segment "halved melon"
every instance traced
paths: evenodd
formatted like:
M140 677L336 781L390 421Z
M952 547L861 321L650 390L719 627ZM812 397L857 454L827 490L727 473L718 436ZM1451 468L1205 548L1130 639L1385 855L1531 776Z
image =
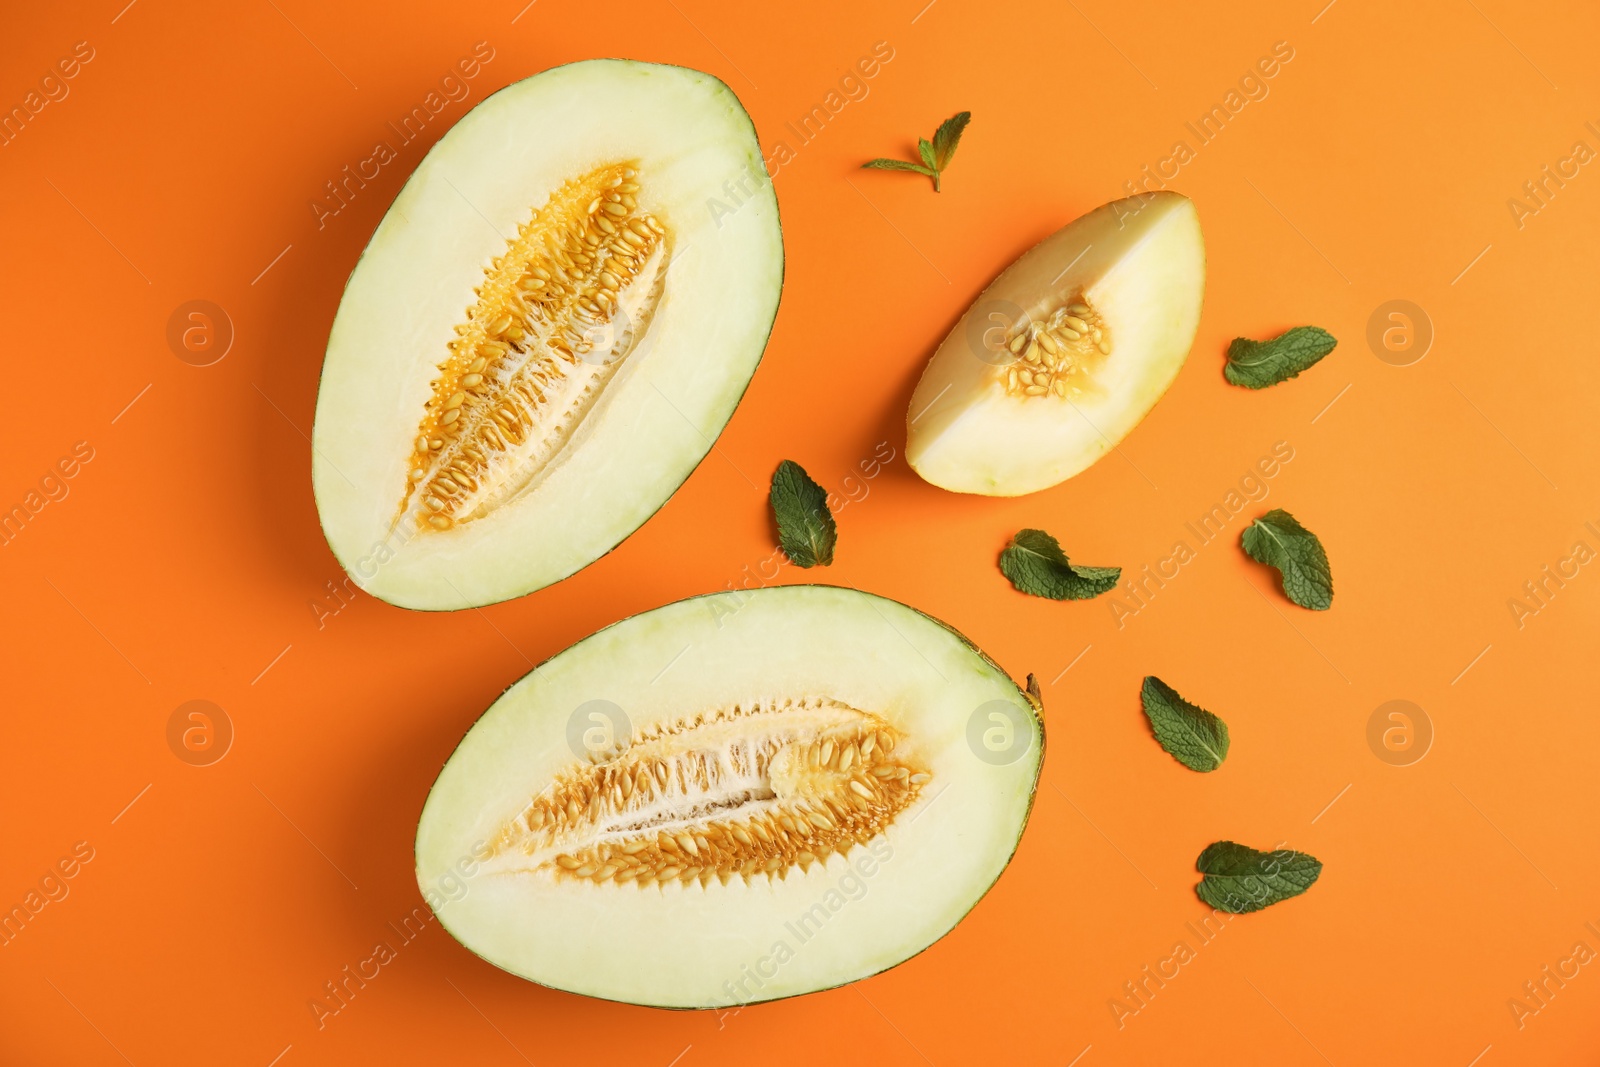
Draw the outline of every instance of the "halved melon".
M1074 221L1021 256L987 288L936 351L915 390L908 414L907 461L928 482L953 491L1002 496L1022 495L1052 486L1086 469L1136 426L1165 392L1185 360L1199 323L1206 260L1200 226L1191 200L1165 190L1114 201Z
M999 877L1023 832L1040 770L1044 737L1035 702L955 631L899 603L845 588L795 586L708 595L672 604L612 625L552 658L506 692L473 726L439 775L420 818L416 847L418 884L445 928L467 948L503 969L546 985L602 998L663 1007L711 1007L773 999L844 984L898 964L949 932Z
M778 305L784 260L776 204L751 121L728 86L709 75L679 67L599 59L555 68L501 90L473 109L431 149L384 217L350 279L329 339L315 419L313 481L322 524L335 555L367 592L407 608L455 609L508 599L560 580L609 551L657 510L707 453L742 395L762 354Z

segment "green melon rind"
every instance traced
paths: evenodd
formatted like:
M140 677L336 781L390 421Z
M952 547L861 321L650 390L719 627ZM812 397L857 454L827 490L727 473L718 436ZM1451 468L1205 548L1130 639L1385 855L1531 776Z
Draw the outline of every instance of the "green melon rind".
M943 934L904 958L869 973L815 989L740 1002L739 1007L785 1000L835 989L882 974L916 958L953 932L990 892L1013 861L1035 805L1046 754L1046 733L1042 702L1018 683L986 652L952 625L895 599L851 588L820 583L800 583L766 588L771 589L824 589L854 592L901 607L917 615L953 636L974 656L1013 687L1032 716L1038 748L1033 777L1027 788L1026 802L1011 849L994 877ZM460 946L489 965L537 986L597 1000L669 1011L728 1010L728 1004L682 1005L647 1004L570 989L510 971L480 953L458 937L444 916L434 912L435 918ZM610 630L660 608L655 608L619 619L540 661L518 680L508 685L489 707L494 707L511 689L533 675L546 664L573 651ZM762 590L741 593L724 591L698 594L662 607L733 595L758 595ZM441 765L441 770L453 760L479 720L475 719ZM413 844L414 858L419 850L422 819L419 815L418 835ZM419 889L423 889L420 862L417 874ZM422 809L425 816L427 799Z
M699 458L686 469L682 477L662 498L659 504L631 529L621 533L613 543L588 562L546 582L535 581L498 599L452 607L421 607L397 603L363 587L364 591L378 599L405 610L427 613L442 613L506 602L554 585L604 558L640 529L664 508L707 458L748 392L766 354L781 306L787 267L786 251L783 245L781 207L776 195L776 187L768 177L767 185L773 192L772 200L778 237L777 290L771 317L760 342L761 349L742 388L738 392ZM649 65L684 70L708 79L724 90L735 105L756 151L752 162L765 174L765 162L760 153L758 132L748 110L738 96L727 83L713 74L680 64L650 62ZM450 131L446 130L421 158L400 188L375 227L373 236L395 202L399 201L425 162L433 155ZM347 574L356 577L355 560L346 559L329 535L320 506L318 510L319 528L332 554ZM602 62L633 63L648 62L617 57L598 57L549 67L530 78L577 65ZM353 278L373 246L370 236L341 288L341 304ZM528 79L518 79L489 94L472 109L480 107L489 100ZM326 364L325 358L318 375L318 397L320 401ZM311 463L316 463L314 443Z

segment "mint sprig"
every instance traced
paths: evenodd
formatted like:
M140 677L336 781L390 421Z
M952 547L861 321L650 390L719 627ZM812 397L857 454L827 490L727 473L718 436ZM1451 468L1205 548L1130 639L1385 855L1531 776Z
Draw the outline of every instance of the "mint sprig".
M1209 772L1218 768L1227 756L1230 742L1228 728L1219 717L1186 700L1155 675L1144 678L1141 694L1142 705L1156 738L1164 750L1186 767L1199 772Z
M1204 876L1195 888L1200 899L1213 908L1235 914L1254 912L1305 892L1320 877L1322 863L1308 854L1286 849L1264 852L1230 841L1219 841L1208 846L1198 857L1196 867Z
M964 111L949 118L939 126L931 142L925 138L918 138L918 150L922 163L916 163L898 159L878 158L862 164L862 169L883 169L915 172L932 178L935 192L941 191L941 176L953 157L963 132L970 120L970 112Z
M1259 342L1244 338L1235 338L1229 345L1224 375L1231 384L1251 389L1265 388L1297 376L1333 351L1338 342L1331 334L1313 325L1293 328L1270 340Z
M1275 508L1259 518L1242 532L1241 542L1244 550L1255 561L1275 567L1280 573L1284 593L1293 603L1311 610L1328 610L1331 606L1333 591L1330 568L1325 550L1316 535L1304 527L1289 513Z
M817 565L832 565L838 530L827 504L827 493L801 466L789 460L782 460L772 476L769 500L778 526L780 548L793 564L807 568Z
M1088 599L1111 590L1120 578L1121 569L1117 567L1092 567L1071 564L1056 539L1043 530L1025 529L1016 534L1000 555L1000 570L1016 589L1026 594L1057 600L1073 600Z

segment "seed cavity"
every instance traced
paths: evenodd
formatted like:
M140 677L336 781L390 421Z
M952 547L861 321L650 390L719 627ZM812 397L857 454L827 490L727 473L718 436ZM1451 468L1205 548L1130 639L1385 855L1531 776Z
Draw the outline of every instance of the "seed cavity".
M486 872L602 884L661 885L780 879L879 836L915 800L932 775L915 761L908 738L879 716L826 697L738 705L682 717L627 741L591 762L573 762L497 833Z
M1081 395L1086 385L1088 372L1113 351L1111 334L1103 319L1085 297L1080 293L1037 318L1026 318L1007 335L1006 348L1017 360L996 370L996 380L1007 394L1026 400L1037 397L1068 401Z
M671 243L666 226L638 206L636 161L607 164L563 184L529 219L488 267L432 384L407 471L423 470L421 478L409 477L395 520L398 525L414 498L428 502L429 513L418 509L419 528L444 531L481 518L537 487L560 463L580 424L590 415L631 354L637 351L663 293ZM608 257L600 245L620 231L629 254ZM608 190L634 185L620 200L607 199ZM453 468L467 477L450 477Z

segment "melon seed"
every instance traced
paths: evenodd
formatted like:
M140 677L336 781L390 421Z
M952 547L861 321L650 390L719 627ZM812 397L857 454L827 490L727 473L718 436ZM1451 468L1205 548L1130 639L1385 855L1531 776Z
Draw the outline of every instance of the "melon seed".
M637 169L627 163L612 163L569 179L521 225L501 256L494 257L450 342L417 434L397 512L397 522L416 498L434 513L419 509L420 528L441 530L488 515L535 479L563 450L640 338L662 295L669 237L666 226L637 208ZM618 336L625 343L612 347L606 360L589 363L579 358L596 336ZM602 327L625 312L630 330L605 333ZM608 257L609 240L630 253ZM447 474L454 467L469 480Z
M1064 399L1077 391L1076 380L1099 360L1113 351L1111 339L1099 314L1081 293L1048 314L1018 330L1007 342L1007 350L1020 357L1020 364L996 369L997 379L1008 394L1023 400L1048 396Z
M608 756L574 763L501 830L492 849L498 854L534 858L534 871L590 884L649 885L675 881L704 888L763 875L784 879L798 867L802 872L879 835L913 804L930 775L924 768L889 759L897 731L881 718L838 701L814 698L717 709L689 715L646 732ZM647 784L683 783L663 801L650 796ZM671 829L643 828L650 821L665 822Z

